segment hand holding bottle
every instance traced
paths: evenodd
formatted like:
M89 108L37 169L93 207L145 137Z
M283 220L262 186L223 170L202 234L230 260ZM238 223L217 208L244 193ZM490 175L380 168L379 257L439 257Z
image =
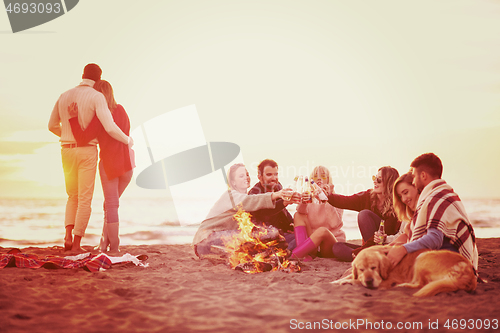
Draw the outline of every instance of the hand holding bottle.
M334 185L332 184L321 184L321 186L320 186L326 194L326 195L330 195L330 194L334 193Z
M297 192L297 183L298 177L295 177L294 181L293 183L288 185L284 190L284 198L283 198L285 205L292 204L297 204L301 202L301 197L300 193Z
M286 202L290 202L292 198L294 192L291 186L287 186L286 188L282 190L283 192L283 200Z
M301 202L302 197L300 193L296 192L293 192L292 198L291 199L291 203L296 204L300 204Z
M319 185L314 182L314 180L311 180L311 188L312 186L314 196L317 197L320 202L324 202L328 200L327 193L325 193L324 189L322 189Z
M386 234L382 234L381 236L377 230L374 234L374 243L381 245L384 244L385 240L387 236Z
M385 232L385 222L383 219L380 223L379 230L374 233L374 242L377 244L381 245L384 243L387 236Z

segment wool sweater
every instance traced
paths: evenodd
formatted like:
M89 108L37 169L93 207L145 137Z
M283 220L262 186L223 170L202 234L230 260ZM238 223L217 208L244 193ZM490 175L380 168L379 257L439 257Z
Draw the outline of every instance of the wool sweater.
M273 193L268 193L256 195L249 195L232 190L223 193L211 210L204 221L200 225L193 239L193 245L196 245L206 238L213 232L217 231L232 230L238 229L238 224L234 217L234 216L240 209L251 213L260 209L269 209L274 208L275 204L271 197Z

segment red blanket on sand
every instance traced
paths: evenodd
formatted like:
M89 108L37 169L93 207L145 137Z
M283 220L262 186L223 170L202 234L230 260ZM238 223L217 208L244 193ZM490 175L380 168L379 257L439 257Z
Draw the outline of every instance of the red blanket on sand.
M8 267L31 268L40 268L42 267L50 269L61 268L83 268L91 272L98 272L101 268L106 269L111 267L111 261L105 254L91 255L83 259L77 260L73 260L57 256L48 256L44 258L40 258L36 255L23 253L18 249L14 249L6 253L0 254L0 268Z

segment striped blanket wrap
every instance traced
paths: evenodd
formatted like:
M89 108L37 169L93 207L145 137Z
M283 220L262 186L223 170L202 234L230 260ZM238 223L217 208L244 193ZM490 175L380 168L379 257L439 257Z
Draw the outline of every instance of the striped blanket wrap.
M420 196L417 204L417 208L412 220L411 225L410 242L414 241L426 235L429 228L435 228L441 231L445 237L449 238L451 243L457 247L460 253L471 262L477 275L478 261L478 252L473 228L466 213L464 206L458 195L453 190L444 180L440 179L431 182L425 187Z

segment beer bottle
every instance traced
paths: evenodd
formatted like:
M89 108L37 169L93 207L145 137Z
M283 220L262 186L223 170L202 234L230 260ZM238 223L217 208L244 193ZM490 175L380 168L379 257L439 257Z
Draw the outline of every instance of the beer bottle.
M286 189L290 189L291 191L291 195L287 196L283 198L286 201L290 201L292 199L294 191L295 192L297 192L296 187L296 185L298 177L296 175L293 181L290 185L288 185Z
M294 190L299 193L301 194L302 193L303 185L303 176L298 176L297 178L296 176L295 188Z
M385 225L384 227L385 221L383 220L381 220L378 232L378 236L380 239L379 243L377 244L381 245L383 244L386 237L385 230Z
M303 203L311 203L312 201L312 193L310 184L307 175L304 180L302 193L306 195L306 197L303 197Z
M319 193L318 198L323 202L328 201L328 198L324 192L314 181L315 180L311 180L311 185L314 191L319 191Z
M297 192L297 188L298 176L295 176L293 181L291 187L294 192Z

